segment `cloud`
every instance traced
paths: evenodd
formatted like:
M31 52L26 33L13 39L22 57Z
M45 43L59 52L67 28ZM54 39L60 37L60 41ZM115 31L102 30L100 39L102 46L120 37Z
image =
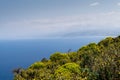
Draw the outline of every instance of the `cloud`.
M118 2L117 5L120 6L120 2Z
M41 19L34 19L28 20L28 19L20 21L14 21L0 25L1 26L0 29L0 38L3 39L10 39L8 38L17 39L34 38L41 38L64 37L71 37L88 36L103 36L112 35L116 35L120 34L120 12L116 12L112 11L112 12L103 13L89 14L82 14L75 16L66 16L53 18Z
M95 3L91 3L90 6L96 6L100 4L99 2L93 2Z

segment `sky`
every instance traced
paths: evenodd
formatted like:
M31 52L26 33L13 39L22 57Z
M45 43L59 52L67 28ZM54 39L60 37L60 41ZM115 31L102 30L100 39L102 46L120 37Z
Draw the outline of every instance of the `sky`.
M0 0L0 39L7 39L5 40L14 39L35 39L54 38L72 38L84 36L116 36L120 35L120 0Z

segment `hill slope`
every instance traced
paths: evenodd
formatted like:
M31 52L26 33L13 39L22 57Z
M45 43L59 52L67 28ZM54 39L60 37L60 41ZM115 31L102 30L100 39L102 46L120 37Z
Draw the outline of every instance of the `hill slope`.
M120 80L120 36L114 38L110 37L109 37L101 41L97 44L95 43L91 43L85 46L81 47L78 51L74 52L70 52L64 53L57 52L51 55L48 61L46 58L43 58L40 62L36 62L30 66L26 69L19 68L14 70L14 80Z

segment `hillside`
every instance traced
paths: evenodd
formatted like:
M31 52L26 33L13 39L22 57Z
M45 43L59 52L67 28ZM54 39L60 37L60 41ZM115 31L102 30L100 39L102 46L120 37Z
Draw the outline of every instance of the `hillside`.
M120 36L113 38L112 37L108 37L105 39L96 44L97 43L91 43L87 45L82 47L78 50L76 52L72 52L68 51L67 53L63 53L57 52L51 55L49 59L44 58L40 61L33 64L26 69L18 68L13 71L14 73L14 80L120 80Z

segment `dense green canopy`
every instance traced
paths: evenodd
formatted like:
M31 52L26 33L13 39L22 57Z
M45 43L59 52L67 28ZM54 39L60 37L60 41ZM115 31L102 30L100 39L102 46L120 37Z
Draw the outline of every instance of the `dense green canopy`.
M43 58L41 61L33 63L29 68L25 69L19 68L14 70L14 80L120 80L120 36L114 38L110 37L109 37L101 41L97 44L95 43L91 43L85 46L81 47L78 51L74 52L64 53L57 52L51 55L49 59Z

